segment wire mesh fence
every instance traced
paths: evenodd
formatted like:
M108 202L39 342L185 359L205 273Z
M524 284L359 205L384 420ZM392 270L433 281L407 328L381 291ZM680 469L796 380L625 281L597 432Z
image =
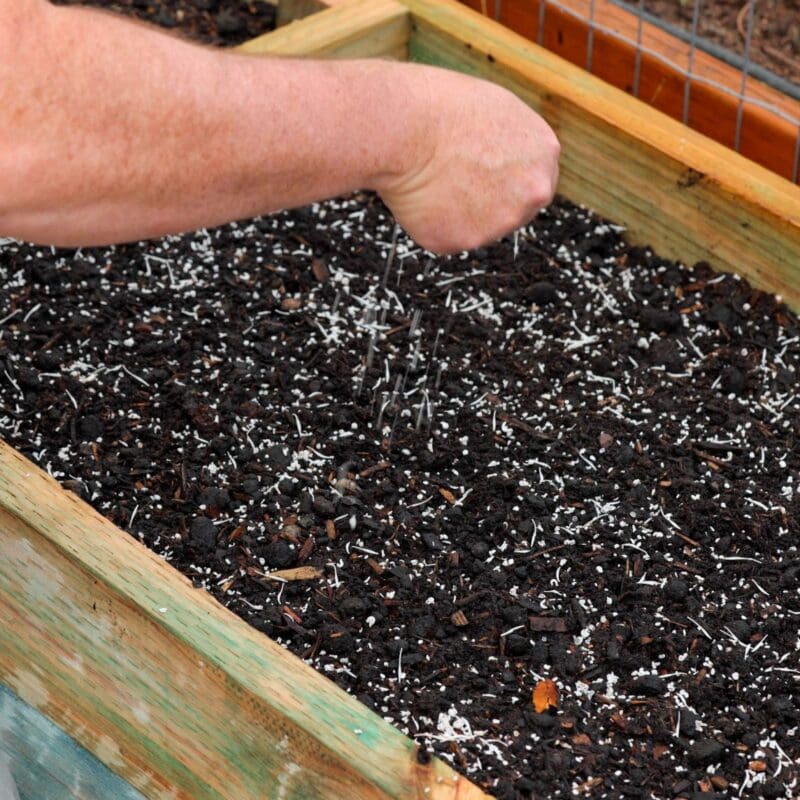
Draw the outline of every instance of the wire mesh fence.
M675 0L691 7L691 23L684 29L655 15L652 0L612 0L466 0L468 4L568 59L717 140L797 183L800 171L800 86L754 60L753 42L762 11L757 0L744 1L735 23L741 44L738 53L700 35L701 22L715 0Z

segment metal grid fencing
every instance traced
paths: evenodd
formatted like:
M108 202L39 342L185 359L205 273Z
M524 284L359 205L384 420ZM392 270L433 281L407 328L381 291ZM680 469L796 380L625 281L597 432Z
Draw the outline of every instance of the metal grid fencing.
M528 11L538 16L535 32L535 42L546 45L549 18L554 10L574 19L585 26L585 63L581 64L589 72L596 72L596 40L601 34L632 49L634 53L633 73L626 80L626 86L633 95L642 99L641 84L643 59L647 57L661 63L677 74L683 82L682 113L673 114L689 125L694 91L700 86L726 95L735 106L735 121L731 145L736 152L741 152L743 127L748 109L756 109L793 129L793 153L788 155L788 167L780 171L794 182L798 182L800 167L800 86L753 61L753 35L761 13L757 0L748 0L741 10L738 21L744 39L743 52L737 53L698 35L699 23L711 0L681 0L692 4L692 20L688 30L663 20L648 10L647 0L613 0L609 2L601 0L505 0L505 4L528 5ZM688 47L688 56L679 58L647 45L644 34L646 26L656 26ZM738 72L738 85L726 84L698 71L697 63L699 54L713 57ZM605 17L610 4L635 16L635 26L628 32L621 32L617 26L608 24ZM500 21L504 20L504 0L480 0L480 11ZM752 89L754 81L773 90L770 96ZM782 96L788 102L779 102Z

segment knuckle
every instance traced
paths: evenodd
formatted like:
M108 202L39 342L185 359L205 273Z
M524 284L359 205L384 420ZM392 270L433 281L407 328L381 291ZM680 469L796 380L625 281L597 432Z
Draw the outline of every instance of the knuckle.
M535 181L531 191L530 201L532 206L537 210L546 206L552 201L555 193L555 186L553 181L547 175L541 174Z

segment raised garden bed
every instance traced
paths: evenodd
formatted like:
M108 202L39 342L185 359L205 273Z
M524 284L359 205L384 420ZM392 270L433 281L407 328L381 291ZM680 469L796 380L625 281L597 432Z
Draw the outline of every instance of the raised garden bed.
M685 271L622 242L614 228L568 204L558 205L515 239L460 260L431 262L398 236L386 292L380 283L392 246L393 226L374 199L364 196L209 233L107 251L50 253L8 244L1 249L10 301L2 399L7 438L261 629L266 630L413 735L411 741L244 623L7 447L2 450L0 603L13 624L3 627L0 677L150 797L261 797L269 786L289 797L478 797L481 792L427 754L435 749L498 796L568 796L574 787L613 797L642 787L665 798L750 784L767 796L791 797L797 620L797 495L786 477L795 474L797 319L773 299L699 265ZM750 267L752 277L796 303L797 189L633 103L585 78L576 83L547 74L548 56L449 4L371 2L326 12L250 46L280 52L411 53L494 75L538 105L546 82L545 111L564 139L565 190L630 225L632 241L661 240L670 254ZM533 712L529 693L542 677L556 677L563 693L556 715ZM663 211L660 220L621 196L628 183ZM284 585L265 574L300 566L318 573ZM406 371L418 392L383 406ZM669 233L695 203L713 223L687 218L678 240ZM373 326L382 325L371 367L360 380ZM608 152L604 186L589 163Z

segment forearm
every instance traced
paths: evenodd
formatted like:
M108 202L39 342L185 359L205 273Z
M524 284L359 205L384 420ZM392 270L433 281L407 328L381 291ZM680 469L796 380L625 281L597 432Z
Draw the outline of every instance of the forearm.
M148 237L200 227L296 205L359 188L376 188L417 161L425 144L426 71L384 62L321 62L255 58L199 47L101 12L45 5L28 0L29 18L16 26L21 33L0 60L0 233L44 243L79 246Z

